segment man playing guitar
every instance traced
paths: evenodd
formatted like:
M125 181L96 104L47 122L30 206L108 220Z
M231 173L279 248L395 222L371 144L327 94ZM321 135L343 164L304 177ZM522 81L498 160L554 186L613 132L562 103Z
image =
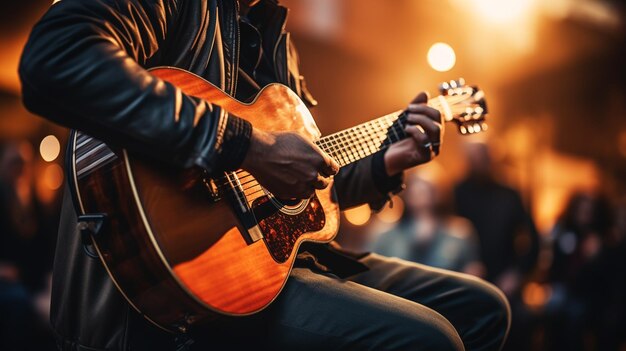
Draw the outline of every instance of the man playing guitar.
M426 105L427 95L421 92L408 106L406 133L410 137L340 169L336 161L310 141L295 133L263 131L216 105L187 94L149 73L146 69L158 66L179 67L204 78L242 102L248 99L269 83L283 83L299 95L310 106L316 105L298 71L296 52L283 28L288 11L274 0L63 0L54 4L34 28L19 65L26 108L56 123L76 129L142 156L174 167L200 169L212 175L242 168L254 176L262 186L281 199L303 199L328 186L333 176L337 203L344 209L366 203L377 210L401 187L403 170L431 161L440 152L443 124L440 112ZM168 334L145 321L122 297L100 261L85 255L77 228L76 209L66 189L65 194L53 278L52 324L61 350L269 349L288 350L497 350L503 346L511 318L507 301L495 287L477 278L372 254L351 254L331 245L309 243L302 246L294 269L278 298L262 311L247 317L223 317L179 335Z

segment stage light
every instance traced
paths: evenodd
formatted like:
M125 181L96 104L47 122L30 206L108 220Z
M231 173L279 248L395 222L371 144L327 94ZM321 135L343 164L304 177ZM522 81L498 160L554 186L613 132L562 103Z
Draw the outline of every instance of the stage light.
M444 72L448 71L453 68L456 62L456 56L454 50L451 46L443 42L439 42L432 45L428 52L427 57L428 62L431 67L435 70L440 72Z
M468 5L473 6L477 12L486 20L494 23L503 24L517 20L527 15L533 6L534 0L509 0L505 1L499 0L472 0Z
M344 213L346 220L350 223L354 225L359 226L366 224L369 220L371 216L371 210L367 204L365 205L359 206L345 211Z
M40 149L40 154L43 160L50 162L54 161L59 155L60 151L60 144L58 139L53 135L48 135L41 141L39 151Z

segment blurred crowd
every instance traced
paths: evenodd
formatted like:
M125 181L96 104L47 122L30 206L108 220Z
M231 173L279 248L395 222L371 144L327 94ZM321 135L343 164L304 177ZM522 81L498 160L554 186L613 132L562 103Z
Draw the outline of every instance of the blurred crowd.
M610 198L597 191L574 191L552 230L545 233L539 233L518 191L496 180L488 147L484 143L466 145L469 168L465 178L456 184L449 199L442 195L437 181L417 170L407 175L405 191L402 195L405 206L402 219L389 231L375 234L369 245L373 251L433 266L472 274L483 278L498 286L508 297L513 315L512 326L505 350L624 350L626 346L626 200L617 198Z
M539 233L519 191L498 181L488 146L475 142L466 147L469 168L464 178L445 192L437 178L418 169L405 175L406 190L402 194L404 209L401 218L394 225L371 236L369 241L364 241L363 227L356 231L344 230L339 240L345 243L354 238L363 247L382 254L481 277L495 284L508 296L513 314L513 322L506 350L624 350L626 346L626 239L626 201L591 191L573 192L551 232ZM47 325L50 295L49 282L57 228L58 200L41 199L36 189L35 154L32 144L25 142L7 142L0 145L0 317L0 349L46 350L55 348Z
M43 201L38 195L36 181L40 175L34 170L37 160L31 143L27 141L0 143L0 350L50 350L55 348L48 322L50 295L50 276L57 233L58 211L59 205L54 201Z

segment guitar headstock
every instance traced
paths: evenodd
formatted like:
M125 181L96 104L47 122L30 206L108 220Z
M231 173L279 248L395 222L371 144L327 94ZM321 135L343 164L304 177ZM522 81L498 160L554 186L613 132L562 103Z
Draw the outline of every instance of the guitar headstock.
M439 109L447 122L454 122L461 134L473 134L488 130L488 126L485 120L488 111L483 91L475 86L468 86L463 78L442 83L440 86L440 91L441 95L431 100L433 106Z

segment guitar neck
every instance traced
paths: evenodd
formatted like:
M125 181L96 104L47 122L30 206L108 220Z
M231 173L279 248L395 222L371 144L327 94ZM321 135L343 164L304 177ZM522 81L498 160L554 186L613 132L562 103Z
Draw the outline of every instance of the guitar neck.
M319 147L338 162L341 167L371 155L403 139L407 136L404 130L406 123L406 115L404 110L400 110L392 113L321 138L315 142ZM445 99L438 97L429 100L428 105L439 110L446 120L450 120L450 109Z

